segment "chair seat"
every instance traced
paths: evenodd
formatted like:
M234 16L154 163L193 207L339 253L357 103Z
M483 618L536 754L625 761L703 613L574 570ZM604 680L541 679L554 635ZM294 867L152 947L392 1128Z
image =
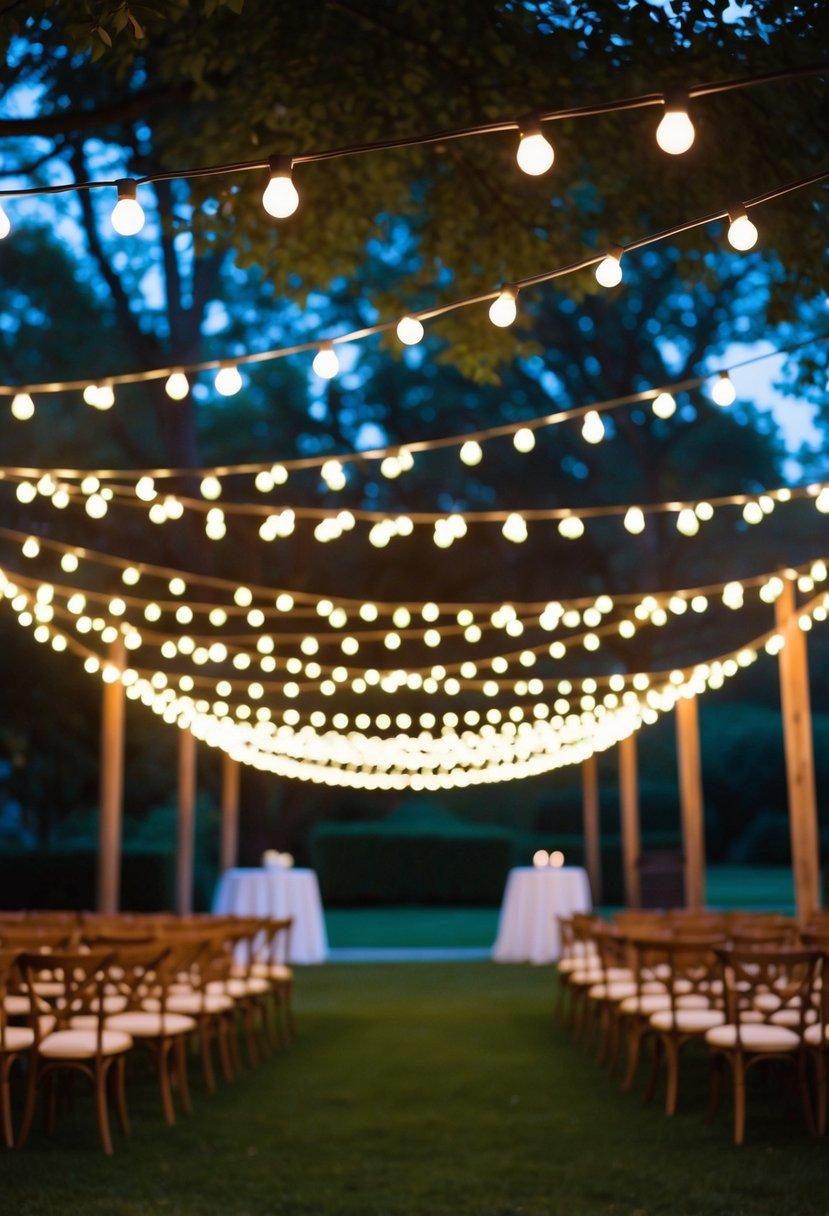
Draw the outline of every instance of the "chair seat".
M175 1036L193 1031L197 1025L194 1019L182 1013L166 1011L163 1015L157 1012L136 1010L116 1014L106 1020L107 1029L122 1031L135 1038L156 1038L167 1035Z
M3 1004L6 1014L11 1017L28 1015L31 1008L31 1003L29 997L21 994L8 994L4 999Z
M648 994L635 994L622 1000L619 1011L624 1014L650 1014L665 1008L670 1008L670 996L666 993L652 993Z
M6 1053L9 1053L28 1050L34 1042L34 1030L29 1027L6 1026L3 1041L3 1047Z
M188 994L171 994L167 1002L167 1009L172 1012L194 1015L205 1013L211 1014L225 1012L232 1009L234 1004L232 997L218 993L204 993L195 992Z
M97 1049L97 1034L96 1030L78 1029L71 1029L52 1033L42 1040L39 1046L40 1054L45 1057L62 1059L75 1058L82 1059L95 1057ZM118 1031L104 1030L102 1034L101 1051L103 1055L113 1055L128 1050L132 1045L131 1035Z
M588 989L588 996L594 1000L600 1000L621 1001L637 994L637 987L634 981L627 981L607 984L603 983L596 983Z
M254 975L277 980L291 980L293 977L293 971L291 967L285 964L279 963L270 963L268 964L255 964L252 970Z
M724 1023L724 1012L713 1009L693 1008L678 1008L673 1015L670 1009L665 1009L654 1012L650 1018L650 1024L656 1030L668 1032L673 1030L681 1034L701 1034Z
M829 1024L816 1023L807 1027L804 1033L805 1040L811 1047L818 1047L829 1042Z
M740 1041L745 1049L756 1052L772 1052L796 1050L800 1042L799 1037L794 1031L782 1026L765 1023L752 1023L740 1025ZM737 1046L737 1027L730 1023L714 1027L706 1033L706 1041L710 1046L733 1049Z

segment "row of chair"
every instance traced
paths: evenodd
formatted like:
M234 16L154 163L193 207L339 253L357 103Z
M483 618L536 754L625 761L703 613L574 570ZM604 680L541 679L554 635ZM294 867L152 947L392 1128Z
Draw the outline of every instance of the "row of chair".
M184 1111L192 1109L187 1069L188 1045L198 1043L206 1090L216 1089L212 1047L216 1046L224 1078L231 1081L241 1067L239 1036L243 1037L249 1063L254 1066L270 1049L276 1036L283 1042L294 1035L290 957L291 919L227 917L102 917L67 914L0 919L0 1119L5 1146L15 1145L11 1082L15 1062L25 1070L23 1108L17 1143L21 1147L29 1136L39 1092L46 1095L47 1128L53 1130L57 1107L56 1078L78 1071L92 1081L100 1139L106 1154L113 1151L108 1112L111 1100L122 1132L128 1132L125 1080L126 1057L140 1044L150 1052L159 1083L163 1115L169 1124L175 1123L174 1088Z
M600 1059L612 1074L626 1048L623 1088L634 1087L644 1044L651 1044L651 1065L645 1092L646 1101L653 1096L663 1067L665 1075L665 1113L673 1116L677 1106L682 1048L694 1041L706 1044L711 1071L709 1116L713 1116L719 1102L724 1066L729 1065L733 1082L733 1139L739 1145L745 1136L747 1072L760 1061L781 1060L793 1066L807 1125L812 1132L824 1132L827 1118L827 1053L829 1049L829 926L824 918L802 931L791 918L753 914L620 914L608 921L584 914L561 920L562 955L558 963L560 1015L583 1041L598 1033Z

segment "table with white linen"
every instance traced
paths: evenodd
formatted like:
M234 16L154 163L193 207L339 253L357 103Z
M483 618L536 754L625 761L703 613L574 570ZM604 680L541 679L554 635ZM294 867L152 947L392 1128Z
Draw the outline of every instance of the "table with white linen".
M592 905L589 882L586 870L580 867L530 867L514 867L509 873L502 902L497 935L493 950L493 958L500 962L529 962L539 964L551 962L558 958L560 950L558 918L590 910Z
M293 917L291 936L290 962L301 964L321 963L327 958L328 944L318 880L313 869L273 867L260 868L234 868L226 871L221 877L214 896L212 911L218 915L260 916L278 918Z

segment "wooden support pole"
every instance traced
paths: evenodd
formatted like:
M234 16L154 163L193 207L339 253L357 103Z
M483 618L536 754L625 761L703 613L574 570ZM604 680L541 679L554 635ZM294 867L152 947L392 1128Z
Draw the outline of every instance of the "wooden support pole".
M629 908L638 908L640 904L639 860L641 851L636 736L635 732L619 741L618 747L622 856L625 902Z
M120 893L121 843L123 801L123 771L125 704L124 688L120 679L109 681L104 678L102 696L102 711L100 745L98 890L97 895L97 907L99 912L110 915L119 911ZM110 646L106 668L124 670L124 649L123 638L119 636Z
M794 582L785 578L783 591L775 603L776 628L785 643L779 654L779 667L793 867L797 916L805 924L820 905L819 841L809 688L808 657L805 633L798 626Z
M189 729L179 729L177 846L176 893L176 912L180 915L190 915L192 911L195 821L197 740Z
M588 875L594 905L602 903L599 800L597 756L593 753L582 762L583 823L585 864Z
M236 866L238 854L238 825L239 811L240 763L226 752L222 752L221 823L220 867L223 872Z
M697 909L704 907L705 895L704 807L699 728L698 702L696 695L689 697L681 697L676 704L677 753L685 880L685 903L688 908Z

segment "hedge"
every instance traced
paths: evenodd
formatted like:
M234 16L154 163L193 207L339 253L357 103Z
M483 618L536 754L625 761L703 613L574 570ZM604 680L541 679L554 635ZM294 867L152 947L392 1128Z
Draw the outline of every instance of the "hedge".
M97 873L98 862L97 851L92 849L65 849L48 851L30 850L0 854L0 909L93 909L96 905ZM175 858L171 853L134 851L122 853L120 906L127 911L157 911L170 909L173 894Z

